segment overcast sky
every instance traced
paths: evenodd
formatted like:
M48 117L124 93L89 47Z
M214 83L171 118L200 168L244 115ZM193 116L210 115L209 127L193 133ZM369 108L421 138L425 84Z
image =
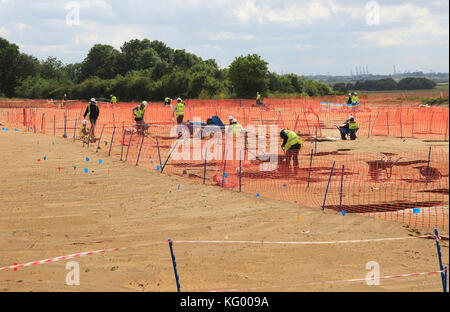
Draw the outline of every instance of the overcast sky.
M167 0L163 1L145 0L101 0L79 1L49 0L0 0L0 36L18 45L22 51L42 59L52 55L66 63L81 62L95 43L109 44L119 49L123 42L137 38L163 41L172 48L184 49L205 59L214 58L221 67L228 67L236 56L257 53L269 63L269 70L279 73L348 75L357 66L367 66L372 74L391 74L395 64L397 71L428 71L449 72L449 0L394 0L384 1L336 0ZM75 22L79 6L79 24Z

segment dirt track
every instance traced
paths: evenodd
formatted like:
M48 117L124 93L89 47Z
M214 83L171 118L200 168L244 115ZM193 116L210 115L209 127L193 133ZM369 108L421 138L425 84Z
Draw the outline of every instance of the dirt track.
M185 240L328 241L400 237L431 233L415 231L400 223L359 216L346 215L269 199L209 186L205 186L129 164L107 157L105 151L95 152L95 148L83 148L81 144L45 135L0 131L0 267L75 253L113 247L135 246L156 243L150 246L75 259L81 265L81 286L66 286L66 261L21 268L17 271L0 271L0 291L176 291L175 283L167 239ZM434 240L425 239L409 239L396 241L347 244L305 245L255 245L235 244L221 245L175 244L174 249L178 266L182 291L202 291L252 287L285 286L365 277L368 272L365 267L368 261L378 261L382 275L390 275L434 271L439 269ZM442 291L440 275L381 280L381 286L367 286L364 282L344 283L273 288L262 288L261 291ZM447 266L449 261L448 240L442 243L443 260Z

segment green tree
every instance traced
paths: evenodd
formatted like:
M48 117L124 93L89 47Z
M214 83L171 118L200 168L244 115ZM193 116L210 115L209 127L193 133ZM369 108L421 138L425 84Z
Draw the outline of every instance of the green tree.
M398 86L399 90L407 90L426 89L434 89L437 84L433 81L426 78L413 77L409 77L403 79L399 81Z
M187 69L202 61L201 58L200 58L193 54L187 52L183 49L181 50L175 50L173 60L173 65L179 67L183 69Z
M164 61L168 64L172 64L173 62L174 54L174 50L169 47L164 43L156 40L151 42L149 47L156 51L161 59Z
M83 80L87 78L96 76L103 79L110 79L116 76L118 72L118 61L120 54L120 52L110 45L96 44L90 50L87 56L81 65L82 76Z
M228 73L228 77L237 96L244 97L255 97L257 92L264 93L268 90L269 85L269 81L268 63L263 60L259 55L255 54L251 55L237 57L230 65Z
M17 69L20 55L18 46L14 44L10 44L6 39L0 38L0 93L3 93L7 96L12 96L14 93L14 89L17 85Z
M61 79L65 76L64 67L63 63L61 61L54 57L48 57L47 59L41 62L41 67L40 74L42 78L47 79Z

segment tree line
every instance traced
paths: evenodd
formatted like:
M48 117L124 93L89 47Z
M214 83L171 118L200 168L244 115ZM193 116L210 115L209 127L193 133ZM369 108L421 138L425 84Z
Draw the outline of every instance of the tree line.
M381 91L404 90L412 90L431 89L435 88L437 84L433 81L429 79L420 77L408 77L408 78L401 79L398 83L395 79L389 78L374 80L357 81L356 83L336 83L333 87L333 91L340 92L347 92L355 90L364 91Z
M293 74L279 75L268 70L268 63L256 54L236 57L228 68L221 69L213 58L205 60L184 50L170 48L164 42L136 39L125 42L119 50L109 45L97 44L92 47L82 62L71 64L64 64L56 58L51 56L44 60L39 60L32 56L20 52L18 46L0 38L0 95L10 97L60 99L65 93L69 99L88 99L92 97L109 99L112 93L122 101L138 101L144 99L159 102L167 96L189 98L254 98L259 91L263 96L290 95L307 95L312 96L331 94L331 86Z

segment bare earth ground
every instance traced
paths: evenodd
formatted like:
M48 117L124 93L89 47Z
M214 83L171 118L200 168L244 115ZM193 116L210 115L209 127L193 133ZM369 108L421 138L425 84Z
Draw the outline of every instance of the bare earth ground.
M65 267L68 260L0 272L0 291L176 291L176 287L167 239L185 240L326 241L401 237L431 233L431 231L416 230L400 223L361 216L348 215L344 217L336 212L304 207L294 204L198 184L107 157L105 147L96 154L94 148L83 148L80 143L44 135L1 131L0 137L0 267L9 265L104 248L149 245L138 248L79 258L81 277L81 286L67 286L65 282L68 271ZM440 275L432 275L383 280L380 286L368 286L365 282L307 285L308 283L360 278L364 278L369 271L365 267L368 261L378 261L382 275L391 275L439 270L435 241L430 239L407 239L409 240L319 245L174 244L182 291L202 291L265 286L260 291L442 291ZM449 263L448 241L441 241L444 265ZM386 147L392 147L392 143L386 142ZM84 168L90 169L88 174L84 173Z

